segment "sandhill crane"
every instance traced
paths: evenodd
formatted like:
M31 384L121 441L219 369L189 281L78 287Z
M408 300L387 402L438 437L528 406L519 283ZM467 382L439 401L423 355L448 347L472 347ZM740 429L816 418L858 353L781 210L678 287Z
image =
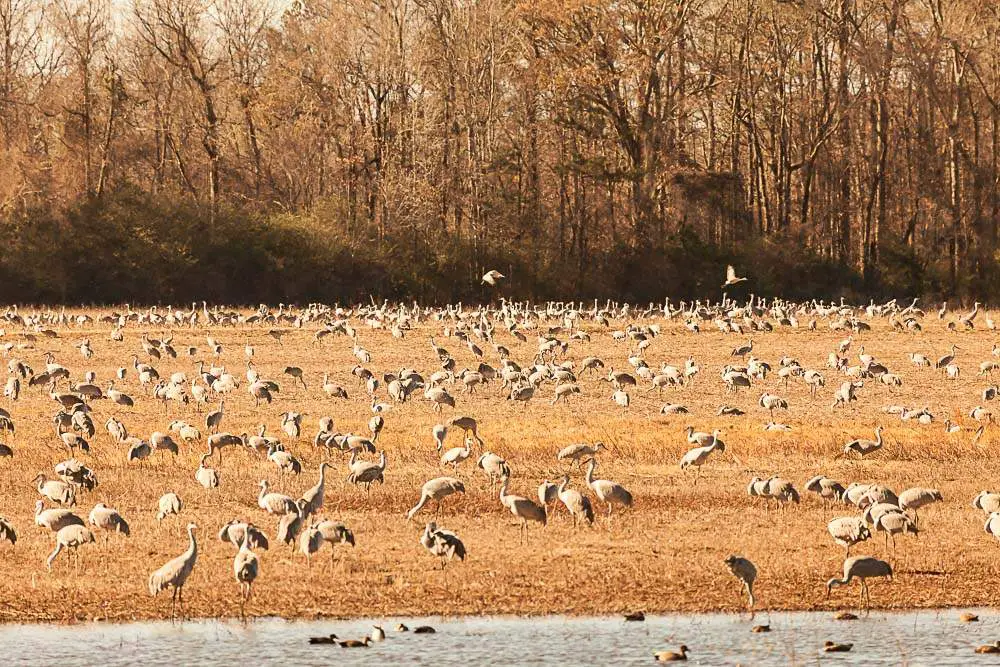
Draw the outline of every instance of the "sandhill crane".
M356 458L358 450L353 451L350 463L351 471L347 478L347 482L357 485L364 485L366 493L370 493L371 484L376 481L384 485L384 473L386 466L386 455L384 450L380 452L380 459L378 464L367 462L356 462Z
M298 508L296 502L289 496L268 491L269 486L267 480L261 480L259 484L260 488L258 496L258 506L269 513L275 515L279 516L293 512L297 512Z
M502 482L499 495L501 503L515 516L520 520L520 535L522 540L527 540L528 522L532 521L540 523L544 526L547 522L547 515L546 508L527 498L506 493L509 487L510 477L504 476Z
M78 448L84 452L90 452L90 446L87 440L75 433L70 432L60 433L60 438L69 451L71 455L73 455L73 451Z
M407 515L407 520L411 520L423 507L430 500L434 500L436 505L435 514L440 510L441 501L448 496L457 493L465 493L465 488L464 483L455 478L449 477L439 477L427 481L423 486L421 492L421 496L418 502L414 507L410 509Z
M195 479L206 489L212 489L219 487L219 476L216 470L206 465L206 461L210 458L211 453L204 453L200 459L200 464L195 473Z
M282 429L291 439L298 439L301 432L301 427L302 413L291 411L286 411L280 415L282 418Z
M55 532L69 525L85 525L83 519L75 514L70 510L58 508L54 509L44 509L44 502L38 499L35 506L35 515L34 519L36 526L43 527Z
M900 534L911 533L917 535L918 529L914 521L907 515L901 512L885 512L879 516L874 525L875 531L886 533L887 538L891 538L893 551L895 551L895 535Z
M482 469L489 478L492 487L505 476L510 476L510 468L506 461L497 454L487 451L480 456L476 464L478 468Z
M435 442L436 448L439 453L442 450L444 442L446 438L448 430L448 426L441 424L437 424L432 427L432 436Z
M558 495L558 486L546 479L538 486L537 495L539 504L547 508L550 504L556 500Z
M822 498L825 506L831 501L840 502L845 491L845 487L840 483L821 475L817 475L809 480L805 485L805 489L818 495Z
M713 432L711 443L704 446L696 447L691 449L685 453L680 462L680 468L683 470L693 466L696 470L696 484L700 474L701 468L707 461L711 453L717 450L721 452L725 452L725 443L719 439L719 429Z
M490 270L484 274L481 279L481 283L493 287L497 286L498 281L505 278L505 275L496 270Z
M972 504L973 508L981 509L984 513L988 514L1000 511L1000 493L993 493L983 490L973 499Z
M56 542L55 548L48 557L46 562L48 571L51 571L53 561L63 549L68 549L76 556L77 562L77 567L79 567L79 559L78 548L83 545L89 543L94 543L95 539L93 533L88 529L81 525L73 524L65 526L57 531L55 536Z
M550 404L554 405L561 399L565 401L573 394L579 394L581 390L577 384L574 383L558 384L554 390L554 397Z
M664 404L660 410L660 414L667 415L684 414L688 414L689 410L686 406L679 404Z
M88 519L89 524L108 532L115 532L120 533L126 536L130 536L130 526L117 510L108 507L103 503L99 501L94 507L90 513Z
M206 416L205 422L207 430L211 433L217 433L223 417L224 415L224 407L225 403L224 400L220 400L219 409L209 412Z
M571 466L575 464L579 466L582 459L595 457L598 452L606 449L604 442L597 442L592 445L584 443L568 445L559 451L556 456L557 460L562 461L570 460Z
M172 452L176 457L179 453L179 448L176 442L168 434L157 431L151 434L149 442L155 452L162 450Z
M435 522L428 522L420 539L421 545L432 555L440 558L442 569L454 558L464 561L466 554L465 545L454 532L439 528Z
M768 489L768 484L769 480L763 479L758 476L754 476L747 485L747 493L751 498L758 497L764 499L765 509L766 511L769 507L769 503L770 497Z
M333 398L348 399L348 392L341 386L330 381L328 373L324 373L322 388L324 392L328 397Z
M148 442L136 437L130 437L123 443L129 446L127 453L126 460L130 462L133 461L143 461L151 455L152 449Z
M240 447L244 445L242 438L230 433L216 433L208 437L207 442L209 448L208 455L211 457L217 450L219 453L219 461L221 466L223 460L222 451L225 447L233 446Z
M847 405L857 400L856 390L863 386L863 381L843 382L840 387L834 394L834 402L831 407L831 409L835 408L839 405Z
M628 393L623 390L616 390L611 398L616 404L622 408L623 414L627 411L630 405L630 397Z
M252 586L259 573L259 559L250 548L250 540L246 538L242 540L240 548L234 558L233 566L234 576L240 587L240 605L242 616L244 606L251 596Z
M179 601L183 609L183 588L196 563L197 557L197 545L195 537L196 523L187 523L187 530L189 538L189 545L186 551L179 556L169 561L150 575L148 582L148 588L151 595L155 597L158 593L168 588L174 588L171 600L171 614L173 618L175 605Z
M167 515L179 515L183 507L183 502L177 494L172 492L168 492L159 498L158 503L158 510L156 516L157 520L162 521Z
M752 352L754 344L752 337L746 343L738 346L731 351L730 356L744 358Z
M722 289L733 286L741 282L745 282L748 278L744 277L737 277L734 267L731 265L727 265L726 270L726 280L722 285Z
M580 520L585 520L588 524L592 524L594 520L594 513L592 505L588 497L573 489L567 489L570 479L568 474L564 474L562 480L557 489L558 497L572 517L575 528Z
M742 593L744 589L748 592L748 607L752 616L754 611L755 599L753 591L753 587L757 576L757 570L754 564L748 559L734 555L729 555L724 562L736 578L741 581L740 597L742 601Z
M114 381L110 381L107 390L107 397L113 402L124 407L134 407L134 400L129 395L114 389Z
M305 501L304 512L306 517L316 513L323 507L325 492L325 471L329 467L329 463L325 461L320 464L319 473L319 479L317 484L303 493L301 500Z
M606 379L612 383L616 391L624 391L625 387L630 386L637 386L636 378L624 371L616 372L613 367L609 369L609 373Z
M279 542L290 545L294 551L294 543L305 524L306 518L306 501L300 498L296 504L296 511L282 516L279 520L276 537Z
M870 539L871 535L870 530L861 517L840 517L832 520L827 524L827 529L831 536L838 545L845 547L846 551L845 557L849 557L851 547L856 544Z
M985 532L992 535L1000 541L1000 511L993 511L988 516L984 526Z
M434 411L439 413L444 405L454 408L456 404L454 399L443 387L430 387L424 393L425 399L434 403Z
M905 490L899 494L898 499L900 508L905 511L912 510L915 525L918 519L918 512L920 508L942 500L942 494L936 489L915 487Z
M255 407L259 407L262 401L267 404L272 404L273 398L271 384L264 381L258 380L251 383L248 387L248 391L255 401Z
M248 540L251 549L256 549L258 548L266 550L269 548L269 541L265 534L253 524L240 521L236 519L232 519L220 529L218 536L221 541L230 543L238 548L241 546L244 540Z
M440 465L443 467L450 464L456 469L460 464L471 456L471 448L472 438L466 437L463 447L453 447L443 453L440 459Z
M17 541L17 536L16 531L13 525L6 517L0 516L0 540L7 540L11 545L15 545Z
M686 429L686 438L688 443L700 446L706 446L711 444L716 441L719 432L718 430L714 433L696 432L692 426L688 426Z
M767 496L776 500L781 508L789 502L797 504L801 501L797 491L789 480L785 480L776 476L774 476L766 481L766 492Z
M633 495L619 484L608 480L598 479L593 479L593 473L598 464L595 458L589 458L586 479L587 484L595 494L599 500L607 505L609 522L612 515L614 505L620 505L624 507L631 507L633 503Z
M301 367L295 366L288 366L284 368L283 373L289 376L298 381L303 385L303 389L308 389L304 380L304 373Z
M53 502L62 505L75 505L75 490L72 484L59 480L48 480L44 474L39 474L31 481L34 483L39 494Z
M953 344L950 353L946 354L939 358L934 367L943 371L955 360L956 352L959 348Z
M292 453L288 451L278 442L272 442L268 447L267 454L267 458L278 467L282 475L286 472L297 475L301 473L301 463Z
M826 583L828 598L834 586L849 585L852 579L859 579L861 584L861 606L864 607L871 602L867 582L868 578L886 577L891 580L893 572L889 563L872 557L861 556L847 558L843 563L843 579L832 578Z
M307 563L311 568L311 557L314 553L318 552L323 543L323 537L315 525L309 525L302 530L299 536L299 550L307 559Z
M883 427L880 425L875 428L875 440L859 439L852 440L845 445L844 450L845 455L855 452L862 458L882 448L883 444L882 433Z
M485 444L478 434L478 421L474 418L462 415L456 415L449 419L445 428L445 434L448 427L459 428L466 434L471 433L481 447ZM437 438L436 432L434 437Z
M764 392L760 397L758 403L761 407L768 410L772 418L775 409L779 409L788 410L788 404L786 400L775 395Z

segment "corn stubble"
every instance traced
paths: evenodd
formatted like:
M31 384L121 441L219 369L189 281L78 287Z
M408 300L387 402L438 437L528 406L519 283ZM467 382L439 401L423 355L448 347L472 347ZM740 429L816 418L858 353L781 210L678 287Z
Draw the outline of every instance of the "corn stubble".
M737 552L758 565L757 609L827 609L856 604L855 591L842 590L826 601L824 581L840 572L844 552L826 533L827 520L854 512L845 506L827 509L802 486L819 472L843 482L878 482L898 491L917 485L938 487L946 500L922 511L920 539L899 539L895 584L872 583L874 604L892 608L999 604L1000 596L992 585L999 545L982 530L984 515L968 505L976 492L995 488L998 445L991 431L973 447L970 429L948 437L940 423L946 417L963 424L986 382L972 372L993 344L989 332L893 334L881 322L859 342L905 381L896 391L868 381L855 404L831 411L832 394L841 378L823 366L840 333L785 330L756 337L754 355L773 363L785 353L827 374L827 385L814 400L800 380L785 388L773 377L735 398L725 393L718 372L738 338L713 332L692 335L670 322L645 354L651 367L693 356L703 369L692 387L647 393L640 381L626 415L609 399L614 389L591 373L580 378L581 393L550 406L553 388L545 384L526 405L505 401L497 381L469 395L451 387L459 406L436 414L419 393L387 411L378 444L388 455L385 485L373 484L370 495L346 482L348 456L333 452L321 516L343 521L355 532L357 547L338 546L332 561L327 544L311 561L273 540L278 520L257 507L258 481L268 479L275 490L296 497L315 484L325 452L311 445L320 416L333 416L337 430L366 434L370 400L350 371L355 364L350 339L331 336L314 345L311 330L291 331L279 344L261 329L175 329L175 347L199 346L198 356L153 362L163 376L180 369L194 376L194 359L212 360L204 340L210 334L225 346L219 363L242 378L245 340L256 346L255 363L262 376L282 384L274 403L257 409L244 384L227 399L222 430L240 434L265 423L303 463L301 476L283 475L260 454L227 448L217 490L204 490L193 477L206 444L182 445L179 457L158 451L143 464L127 463L125 447L112 442L102 425L112 414L143 439L181 418L204 430L204 412L174 403L165 409L138 387L129 359L140 352L139 329L127 328L124 343L111 343L102 329L62 330L59 337L13 354L39 367L44 346L78 378L91 369L104 384L119 366L129 366L129 376L115 387L137 398L134 410L95 400L93 451L80 457L100 478L97 490L80 495L77 511L84 519L96 501L117 508L131 524L131 534L81 547L79 568L60 555L49 575L43 563L54 542L53 534L33 525L34 476L68 457L50 422L57 406L42 388L27 388L10 408L17 425L13 459L0 459L0 511L18 527L19 543L0 546L0 618L6 621L159 618L169 616L169 594L151 598L145 587L149 573L187 548L186 522L199 523L199 561L184 590L185 614L194 617L238 616L241 602L231 563L237 549L215 537L229 519L251 520L271 537L271 550L257 552L262 564L246 613L292 617L458 613L613 613L625 610L741 610L738 586L722 561ZM574 530L569 514L556 502L547 527L530 526L528 543L520 545L517 520L498 501L498 491L474 465L481 447L455 471L441 469L430 428L455 413L475 416L486 448L505 457L513 470L511 492L534 499L539 482L570 472L573 487L590 495L598 518L593 527ZM438 368L427 337L434 333L457 357L458 367L475 365L462 345L440 337L440 327L422 323L400 341L385 331L359 330L359 340L374 356L368 367L377 373L410 365L427 375ZM433 510L427 507L409 524L404 517L426 479L452 474L465 481L467 493L446 498L436 523L463 538L469 558L443 568L417 542ZM584 470L556 462L555 453L569 443L605 441L597 476L619 482L632 492L636 504L610 520L584 483ZM803 504L768 513L745 494L749 478L776 474L794 481L803 496ZM720 427L727 451L712 455L697 484L677 463L688 448L683 429L689 424L707 432ZM965 372L957 382L908 364L906 351L938 353L960 338ZM622 369L629 349L593 326L593 342L573 342L568 356L578 361L591 353ZM877 422L886 425L884 450L862 461L837 456L847 440L871 433ZM789 399L790 410L775 417L793 427L787 434L762 431L770 416L755 403L765 389ZM880 410L889 403L930 406L938 418L931 426L914 426ZM179 493L185 505L181 515L155 520L157 499L169 490ZM293 442L279 431L281 411L304 412L302 439ZM498 330L497 337L524 364L535 354L535 342L522 343ZM319 387L324 372L351 393L347 401L327 398ZM879 535L851 552L890 558ZM665 402L684 403L692 414L660 417L658 408ZM94 358L84 361L74 345L85 335L93 340ZM745 417L715 417L722 402L744 408ZM281 372L292 364L302 368L308 390ZM451 430L444 448L462 445L460 432Z

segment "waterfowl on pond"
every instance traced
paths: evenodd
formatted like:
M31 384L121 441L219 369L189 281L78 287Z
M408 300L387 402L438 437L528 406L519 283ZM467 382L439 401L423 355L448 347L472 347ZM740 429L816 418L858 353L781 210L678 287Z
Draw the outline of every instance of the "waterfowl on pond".
M337 635L331 634L327 636L309 637L309 644L333 644L337 643Z
M853 643L836 643L832 641L826 641L824 645L824 652L847 652L851 651L853 647Z
M856 614L846 611L842 611L835 615L834 619L840 621L849 621L858 620L858 616Z
M346 640L338 642L340 646L345 648L358 647L368 647L372 642L370 637L366 636L363 640Z
M687 654L689 650L686 645L681 645L678 650L678 652L668 651L664 651L653 654L658 662L682 661L687 661Z
M965 623L974 622L980 621L978 615L968 612L966 612L960 615L960 621Z
M751 628L751 633L766 633L771 631L770 626L768 625L756 625Z
M637 622L645 620L644 612L640 611L635 612L627 613L623 616L625 621L633 621Z
M429 626L419 626L413 629L414 634L432 634L437 632L433 627Z
M992 644L988 644L982 645L976 648L975 652L981 654L1000 654L1000 641L996 641Z
M404 624L400 623L395 626L395 630L398 632L408 632L409 628Z

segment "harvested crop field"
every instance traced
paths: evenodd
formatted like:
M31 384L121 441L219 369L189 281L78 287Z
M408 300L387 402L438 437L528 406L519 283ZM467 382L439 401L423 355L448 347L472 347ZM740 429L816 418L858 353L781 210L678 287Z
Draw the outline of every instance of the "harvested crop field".
M109 340L113 325L98 319L109 311L86 311L94 319L81 325L41 319L37 325L57 334L26 342L23 323L7 322L8 357L43 372L46 352L71 373L56 389L65 393L91 370L103 389L121 366L128 372L114 387L136 399L132 409L103 398L89 401L96 431L89 454L76 455L98 478L96 490L79 492L74 511L84 519L97 501L117 509L130 524L130 537L94 530L97 542L80 547L78 564L61 552L48 573L45 562L55 543L52 531L34 525L35 477L70 457L52 421L59 408L46 387L23 384L17 401L3 400L16 426L12 458L0 459L0 513L17 529L17 544L0 544L0 617L6 621L157 618L171 615L169 590L153 598L146 587L150 573L187 548L186 524L198 523L199 558L184 588L183 614L194 617L238 616L242 608L232 565L237 548L216 535L234 517L253 522L271 538L269 550L256 550L260 567L245 614L293 617L513 613L517 614L740 610L739 586L722 561L737 553L757 564L757 609L831 609L857 606L857 584L827 592L825 582L843 571L844 549L833 542L825 526L836 516L860 516L859 509L840 503L829 507L803 486L818 473L842 482L878 483L897 491L917 486L939 489L943 499L919 512L920 536L898 536L894 552L878 533L851 551L889 560L896 571L893 582L872 581L872 603L879 608L1000 605L993 582L999 571L997 539L983 531L986 515L969 504L982 489L996 490L999 441L991 424L973 445L976 422L968 415L991 381L976 374L996 341L980 316L975 331L950 331L934 316L923 318L923 331L894 331L886 318L861 316L874 330L856 333L846 357L857 366L859 346L903 380L899 388L866 378L853 403L830 408L845 374L826 367L828 356L847 335L819 315L817 329L781 327L753 334L753 357L770 363L773 372L736 395L728 394L719 374L748 336L721 333L707 320L698 335L684 327L684 318L612 313L607 327L583 312L573 329L588 332L590 340L571 339L569 329L552 334L569 346L554 362L574 361L580 391L552 405L555 382L543 381L528 402L507 400L499 378L464 394L461 382L445 385L457 404L437 412L419 389L404 404L391 401L381 380L374 397L388 406L376 445L386 456L385 482L365 490L347 482L349 454L313 445L321 416L333 417L336 431L367 435L373 400L355 374L354 345L367 349L375 378L407 367L428 378L442 366L428 339L449 350L458 371L480 364L464 342L445 333L457 327L452 318L412 317L403 339L389 333L396 310L349 313L357 341L337 332L315 340L333 313L304 313L301 328L285 322L171 324L130 321L120 329L123 341ZM207 435L205 413L219 406L213 394L207 406L155 399L137 380L132 354L166 378L183 371L188 392L199 361L226 369L241 382L226 398L220 431L253 434L262 423L301 462L302 474L283 474L264 454L230 446L208 462L220 474L219 488L205 489L194 479ZM272 490L296 498L316 483L320 461L330 460L323 507L316 516L341 520L355 533L356 545L323 546L311 559L274 539L278 519L258 507L258 482L268 479ZM539 482L570 473L572 487L591 497L598 517L592 526L575 527L561 503L550 504L548 526L531 525L522 544L518 524L476 462L484 449L504 457L512 471L509 492L536 499ZM682 369L688 356L701 368L691 383L658 391L640 377L625 411L612 401L608 369L627 370L637 342L611 336L631 324L660 326L642 356L653 370L666 363ZM425 480L450 474L465 482L466 493L446 498L436 521L462 538L469 556L444 567L418 542L432 507L406 521ZM567 444L604 441L595 477L618 482L632 493L634 505L608 518L578 469L555 459ZM178 456L159 450L143 461L127 461L128 446L113 440L103 425L114 416L142 440L182 419L202 431L200 441L181 444ZM440 467L431 428L457 414L476 418L483 443L454 472ZM539 353L538 334L563 320L512 316L527 342L514 338L499 317L492 337L524 368ZM699 472L679 469L689 425L707 433L720 428L726 451L713 453ZM774 475L793 481L802 501L777 510L746 494L749 479ZM784 355L823 373L827 381L814 398L799 376L785 385L776 372ZM259 376L281 384L272 403L256 407L246 376L248 343ZM957 344L958 379L910 363L910 351L936 359ZM884 425L885 447L863 459L842 453L846 442L872 436L875 425ZM790 426L788 432L765 432L772 417L757 402L765 390L787 400L789 409L775 411L773 420ZM141 343L143 333L158 340L170 336L179 356L149 359ZM929 409L935 419L927 425L883 411L890 404ZM171 490L185 503L180 515L156 520L157 500ZM282 433L280 413L303 413L300 439ZM473 336L488 365L501 367L494 346ZM323 391L324 377L348 390L349 399L331 398ZM580 373L580 361L589 355L602 358L605 369ZM690 414L660 415L664 403L684 404ZM444 449L462 446L462 432L451 428ZM723 403L744 409L744 416L717 416ZM305 387L283 372L288 365L302 368ZM94 356L85 360L78 348L89 338ZM946 435L945 418L964 428ZM222 345L216 357L206 336Z

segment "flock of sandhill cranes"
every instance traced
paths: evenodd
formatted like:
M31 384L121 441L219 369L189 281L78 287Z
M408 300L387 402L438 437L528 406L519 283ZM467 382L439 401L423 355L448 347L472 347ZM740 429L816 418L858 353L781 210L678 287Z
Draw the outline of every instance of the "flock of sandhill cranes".
M55 465L55 478L38 474L35 524L54 533L55 548L47 558L48 568L64 549L75 555L99 533L128 535L134 527L115 509L96 502L86 521L73 509L79 499L97 488L98 473L83 462L96 441L93 404L104 400L122 411L108 417L104 429L133 465L159 454L177 455L181 447L205 447L193 476L208 491L219 487L225 451L249 451L270 461L278 475L306 473L291 446L303 436L303 416L289 400L280 422L286 441L267 435L265 427L227 433L226 404L246 392L259 410L281 399L282 386L255 366L257 351L248 339L242 350L245 373L236 374L220 362L233 360L232 342L252 329L266 330L275 345L267 353L279 355L283 337L309 335L316 346L345 337L357 362L349 371L352 384L338 384L335 373L288 364L282 373L289 382L332 401L359 401L371 412L366 435L337 431L331 417L321 417L312 443L331 457L347 457L347 482L370 492L373 484L386 484L389 461L378 441L395 406L423 399L429 414L449 413L430 430L433 447L448 475L429 478L405 518L409 522L431 504L437 513L448 496L465 493L469 479L458 472L472 465L484 475L501 507L517 518L520 540L527 540L530 524L546 525L556 504L572 518L573 526L592 524L599 510L611 525L615 510L631 508L635 499L622 483L595 477L606 446L600 442L571 444L552 454L568 471L522 496L515 492L512 466L503 456L486 448L478 419L459 411L459 402L493 388L514 405L534 400L548 388L553 406L595 387L582 384L587 373L610 385L613 404L628 412L633 397L694 388L704 366L691 356L681 365L650 366L645 357L656 339L672 321L684 323L676 331L697 333L711 324L724 333L763 335L777 328L841 331L843 336L823 368L808 368L786 355L773 365L754 356L754 337L736 346L718 372L723 387L734 396L777 377L777 383L761 392L756 404L769 419L765 431L790 430L774 418L795 409L780 391L801 380L815 397L826 385L826 376L841 375L830 409L841 410L857 402L868 382L899 388L905 377L858 345L857 364L847 355L879 318L897 331L920 331L926 316L914 303L904 306L893 301L859 308L842 304L766 302L751 296L747 302L691 303L653 305L548 303L540 306L502 301L499 306L426 308L382 303L348 309L323 306L260 308L250 313L209 306L72 314L60 311L10 309L1 317L11 331L0 350L9 357L5 394L13 408L0 410L0 433L14 434L16 407L24 392L47 392L58 408L52 423L70 458ZM868 604L868 579L893 575L889 562L849 552L879 531L894 548L897 536L918 533L917 511L943 498L936 489L917 486L897 494L880 484L838 482L818 474L802 487L827 504L854 507L858 515L833 518L826 527L833 541L846 549L842 578L830 579L826 591L859 579L863 604ZM343 523L322 516L329 463L322 462L316 484L298 497L276 492L266 478L260 481L256 508L277 520L275 539L310 557L324 546L356 545L353 531ZM39 340L94 334L102 327L110 331L107 342L126 362L107 380L46 353L36 371L30 359ZM427 372L406 368L378 373L369 368L381 350L364 348L360 328L390 332L396 340L410 335L420 326L431 331ZM221 528L218 538L234 547L233 572L243 607L262 571L259 552L268 549L268 536L250 520L234 519ZM187 523L187 550L149 574L149 594L172 591L171 616L198 559L197 522ZM694 484L715 454L727 451L719 427L704 432L686 428L687 451L679 460L680 470L692 470ZM466 558L466 545L456 532L438 525L439 519L426 523L415 541L442 564ZM801 501L793 481L773 476L751 478L746 491L751 497L781 508ZM144 438L132 434L123 420L137 403L160 402L167 427ZM574 357L573 345L606 336L611 355L625 348L627 367L616 368L597 356ZM960 378L957 344L935 362L918 351L908 355L917 370L935 367L947 378ZM756 567L747 558L733 556L725 561L755 606ZM883 448L883 425L878 425L873 438L847 441L840 456L868 458ZM987 514L986 531L1000 538L1000 495L983 491L974 503ZM885 414L921 425L936 421L929 407L888 406ZM156 520L185 512L181 497L168 490L155 507ZM174 344L175 331L211 330L203 346ZM974 329L979 306L945 324L949 330ZM979 404L968 415L979 424L976 439L993 420L992 412ZM85 336L75 345L85 365L100 346ZM669 417L691 413L683 403L666 403L658 412ZM0 537L15 542L17 532L12 522L0 517ZM159 370L155 364L179 366L185 356L194 372ZM745 414L739 407L720 405L717 417ZM447 435L460 431L463 445L445 448ZM515 352L530 346L529 333L538 345L518 363ZM485 284L494 285L505 276L494 271L482 276ZM987 378L1000 364L981 363L979 373ZM745 281L728 268L726 286ZM999 390L991 385L983 394L983 402L994 399ZM206 411L198 421L177 414ZM963 427L946 421L945 432L956 433ZM576 489L571 475L575 468L582 473ZM17 455L4 444L0 455Z

